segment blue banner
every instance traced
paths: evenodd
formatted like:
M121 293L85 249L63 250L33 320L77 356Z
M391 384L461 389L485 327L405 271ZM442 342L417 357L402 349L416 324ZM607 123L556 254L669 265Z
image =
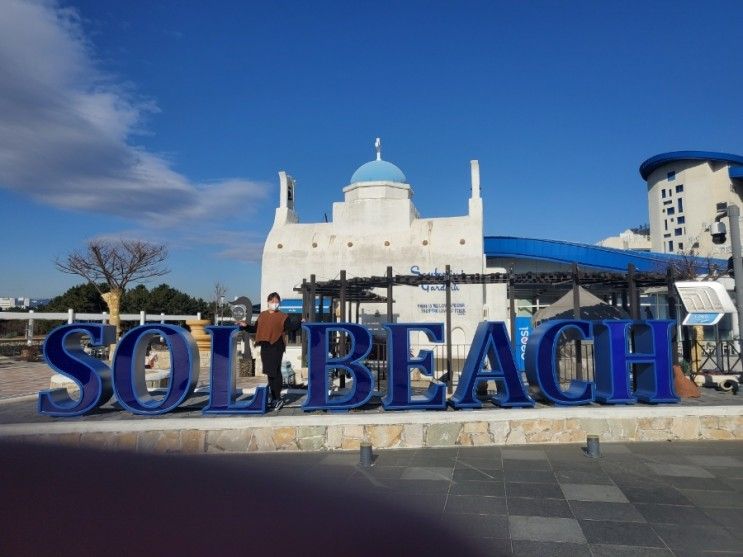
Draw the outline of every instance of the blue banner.
M525 355L526 347L532 327L531 324L531 317L525 316L515 318L515 331L513 343L514 355L517 365L518 371L525 371Z

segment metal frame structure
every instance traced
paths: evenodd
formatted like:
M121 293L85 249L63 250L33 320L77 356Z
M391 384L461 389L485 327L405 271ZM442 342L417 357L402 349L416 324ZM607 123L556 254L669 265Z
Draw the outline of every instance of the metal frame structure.
M666 287L668 295L669 317L676 319L676 306L673 270L669 268L666 273L650 272L637 272L634 265L629 263L626 273L600 271L592 272L580 272L574 263L572 272L514 273L510 270L505 273L451 273L451 265L446 265L444 274L435 275L393 275L392 267L388 266L384 275L377 276L348 278L345 270L341 270L338 279L318 282L314 274L295 289L302 294L304 319L311 322L323 317L324 297L330 297L331 313L335 299L339 302L339 322L345 322L352 317L351 304L356 304L356 322L359 317L359 306L363 303L386 303L387 322L394 322L394 305L393 292L395 286L444 285L446 306L446 361L448 370L452 369L451 322L451 288L453 284L483 285L488 284L506 284L508 289L509 309L511 331L515 329L516 308L515 301L517 297L531 297L538 293L563 291L572 288L574 293L574 314L577 319L580 315L579 298L577 294L579 285L616 303L617 294L621 294L621 303L628 311L632 319L640 319L640 289L654 287ZM449 373L448 386L450 393L453 387L453 373ZM306 357L306 344L303 331L302 358ZM386 297L375 293L372 289L386 289ZM580 357L577 363L578 376L582 375ZM674 352L674 364L678 364L678 355ZM320 307L320 315L316 314L316 307ZM341 385L345 378L341 373Z

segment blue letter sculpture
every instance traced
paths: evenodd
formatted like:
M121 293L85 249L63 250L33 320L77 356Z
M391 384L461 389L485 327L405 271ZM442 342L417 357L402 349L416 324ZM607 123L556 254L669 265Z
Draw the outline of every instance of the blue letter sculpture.
M501 322L482 322L478 326L455 392L451 398L454 408L481 408L482 404L475 396L476 387L480 382L491 380L496 382L498 395L490 399L494 404L504 407L533 407L534 403L525 390L515 363L505 324ZM486 357L490 363L491 371L482 370Z
M199 371L199 354L195 342L189 333L180 327L164 324L141 325L131 330L121 338L114 358L113 377L114 391L119 402L124 408L135 414L157 415L166 413L176 408L193 393L198 381ZM164 396L158 399L149 394L146 384L144 364L148 340L161 335L165 339L171 355L171 374L168 387Z
M212 334L211 350L211 369L209 403L203 410L203 414L262 414L266 412L267 402L267 386L256 386L255 394L247 399L239 402L235 400L236 380L233 370L238 328L234 326L209 326L205 329Z
M614 403L631 402L635 399L629 394L629 382L630 370L634 375L636 384L635 397L640 401L652 404L674 402L678 402L679 398L674 391L673 382L670 333L675 323L671 320L623 321L605 320L599 328L601 342L596 345L596 363L611 372L606 376L597 378L598 389L597 398L600 402ZM631 337L635 348L630 353Z
M424 332L429 340L435 342L443 342L443 324L439 323L431 324L398 324L384 325L388 333L387 338L388 361L387 372L387 393L382 402L384 410L432 409L446 410L446 386L442 383L435 381L431 382L425 395L413 395L410 380L410 374L413 369L417 369L424 375L433 377L433 352L429 350L420 350L418 358L410 357L410 331L419 331Z
M607 404L634 404L637 400L632 391L627 359L626 358L628 338L628 332L630 321L598 321L593 323L595 365L595 400L600 403Z
M91 346L107 346L115 341L115 327L107 325L81 323L65 325L55 328L47 337L43 347L44 356L49 366L57 372L71 379L79 386L80 396L78 400L71 399L66 389L56 389L39 392L37 408L39 413L51 416L63 417L80 416L93 410L108 401L113 394L110 368L103 362L85 353L82 347L82 336L89 335Z
M348 410L366 404L371 397L373 380L370 370L362 363L371 349L372 338L370 331L361 325L349 323L311 323L302 325L307 332L308 352L308 391L306 400L303 406L303 410ZM329 396L329 374L332 369L347 371L353 376L353 384L349 393L344 396ZM330 357L330 336L332 332L346 333L350 339L350 346L347 356Z
M572 380L568 389L563 391L560 386L557 374L558 370L558 363L555 358L560 335L571 329L577 331L583 340L591 337L591 326L589 322L580 320L556 320L543 323L532 332L528 342L525 355L527 376L530 384L538 389L546 399L558 405L573 405L590 404L593 400L593 382Z

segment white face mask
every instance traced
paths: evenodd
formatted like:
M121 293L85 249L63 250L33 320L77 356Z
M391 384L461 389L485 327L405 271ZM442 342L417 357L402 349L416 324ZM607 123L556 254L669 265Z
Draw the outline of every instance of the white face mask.
M278 310L279 304L280 303L271 302L267 305L269 309L274 311Z

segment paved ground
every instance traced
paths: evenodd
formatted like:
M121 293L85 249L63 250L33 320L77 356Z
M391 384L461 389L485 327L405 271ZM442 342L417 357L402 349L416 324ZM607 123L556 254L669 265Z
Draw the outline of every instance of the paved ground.
M743 442L669 442L661 443L602 444L603 458L590 460L577 445L512 448L465 448L380 451L371 469L358 467L358 453L203 456L198 458L228 461L236 465L261 463L277 471L309 478L331 478L346 491L381 499L388 505L413 508L433 524L442 519L467 538L476 538L484 554L497 555L570 556L743 555Z
M24 362L0 355L0 400L35 394L41 390L48 389L50 385L50 380L54 372L45 362ZM266 384L265 377L246 377L237 379L237 387L246 388L253 387L257 384ZM208 383L208 369L202 368L200 375L200 386Z
M4 356L0 356L0 399L4 399L33 394L40 390L49 388L52 371L46 363L42 362L20 362Z

